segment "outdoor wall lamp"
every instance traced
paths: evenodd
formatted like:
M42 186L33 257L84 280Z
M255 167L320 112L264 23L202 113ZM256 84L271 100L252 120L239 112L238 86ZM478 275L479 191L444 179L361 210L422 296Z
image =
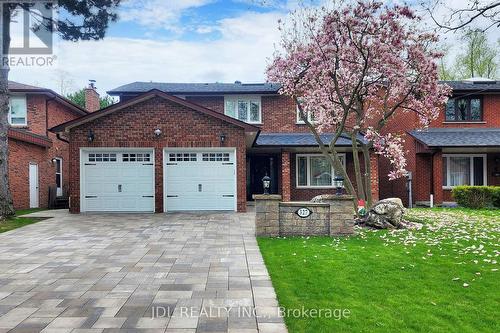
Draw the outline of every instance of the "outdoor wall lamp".
M94 141L95 137L94 133L93 133L92 129L89 129L87 137L88 142L91 143Z
M157 137L161 136L162 132L161 129L158 128L154 130L154 133L156 137Z
M224 143L226 139L226 134L222 133L220 135L220 141L221 145L224 144Z
M52 158L51 161L52 165L54 165L56 163L57 159L56 158Z
M341 195L343 194L344 182L344 178L339 176L338 176L334 178L334 180L333 184L336 189L335 195Z
M264 192L264 194L270 194L269 191L271 183L271 178L266 174L262 179L263 186Z

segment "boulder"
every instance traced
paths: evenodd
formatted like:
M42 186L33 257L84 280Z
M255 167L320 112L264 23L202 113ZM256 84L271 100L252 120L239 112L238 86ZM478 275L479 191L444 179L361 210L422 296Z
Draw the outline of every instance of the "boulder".
M405 211L405 209L400 198L389 198L388 199L384 199L377 202L373 205L363 223L365 225L379 229L399 229L405 227L402 223L402 217Z

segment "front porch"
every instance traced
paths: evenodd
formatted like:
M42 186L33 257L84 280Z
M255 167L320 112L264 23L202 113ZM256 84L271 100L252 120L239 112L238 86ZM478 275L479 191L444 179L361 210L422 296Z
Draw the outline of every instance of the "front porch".
M417 204L429 206L431 202L431 194L434 205L445 205L453 203L452 189L456 186L466 185L481 186L500 186L500 129L493 128L489 129L430 129L426 131L414 132L410 134L416 138L417 151L416 156L415 195L414 199Z
M253 195L263 193L262 178L267 174L271 179L270 193L282 195L282 201L308 201L317 195L326 194L334 194L336 190L333 183L336 174L326 157L322 155L312 135L307 133L299 134L295 133L285 134L266 134L260 135L254 147L247 150L247 200L251 201ZM354 186L356 187L355 181L353 157L350 140L342 137L338 142L340 157ZM372 151L370 155L371 163L371 188L373 200L378 200L379 196L378 179L378 157ZM324 141L328 143L331 136L325 134ZM363 157L360 153L360 161L363 173Z

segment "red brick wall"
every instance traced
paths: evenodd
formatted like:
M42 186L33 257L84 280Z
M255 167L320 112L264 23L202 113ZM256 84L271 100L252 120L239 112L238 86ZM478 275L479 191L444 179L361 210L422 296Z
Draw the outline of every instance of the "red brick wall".
M85 88L85 109L90 112L92 112L96 111L100 109L100 104L99 95L95 89L93 88Z
M206 115L160 98L156 98L137 104L71 130L70 159L71 157L70 178L71 212L76 213L80 211L80 148L85 147L155 147L155 174L156 212L163 212L163 147L220 147L220 133L226 134L226 140L223 147L237 147L237 181L238 211L246 211L246 154L245 135L243 129ZM95 136L94 142L89 144L87 140L87 134L91 128ZM156 128L161 128L163 135L156 139L153 133Z
M63 185L64 195L69 187L69 148L67 143L57 139L55 134L49 132L48 135L52 142L51 148L43 148L32 144L17 140L9 139L9 182L15 209L29 208L29 164L32 163L38 164L39 180L39 206L45 209L48 205L48 190L49 186L55 186L55 166L51 160L56 157L63 158ZM48 120L46 116L46 100L48 97L44 95L27 95L28 111L28 125L25 129L39 135L46 136L47 122L49 128L78 117L80 116L73 111L53 100L49 100L47 104L48 110Z
M187 100L205 107L211 109L220 113L224 113L224 97L222 96L187 96L186 99Z

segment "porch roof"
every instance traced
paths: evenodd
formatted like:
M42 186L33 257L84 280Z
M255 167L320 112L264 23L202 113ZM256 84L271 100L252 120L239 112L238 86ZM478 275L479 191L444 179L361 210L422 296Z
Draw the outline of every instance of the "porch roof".
M415 130L408 132L414 138L428 147L487 147L500 146L500 128L430 128L423 130Z
M254 145L255 147L264 146L268 147L272 146L279 147L277 146L295 147L318 146L318 145L312 133L260 133ZM351 146L351 139L346 135L342 135L337 141L336 146ZM323 144L329 144L334 136L333 134L320 134ZM358 135L358 141L365 142L363 135Z

